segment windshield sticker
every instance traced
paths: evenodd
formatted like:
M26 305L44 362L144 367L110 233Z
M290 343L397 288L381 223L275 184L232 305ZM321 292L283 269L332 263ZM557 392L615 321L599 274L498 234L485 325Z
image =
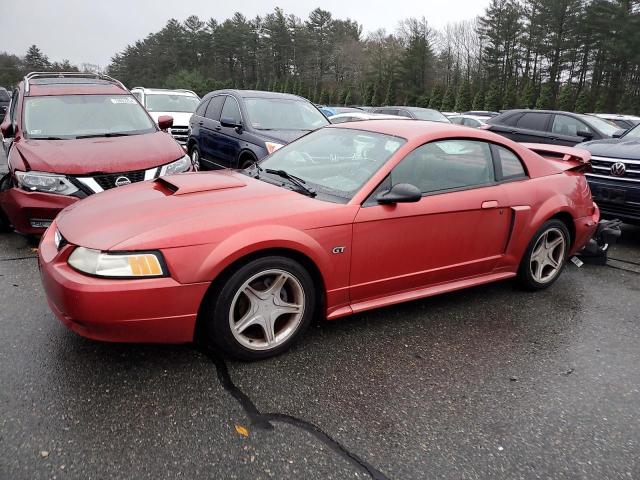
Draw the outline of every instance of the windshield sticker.
M385 145L385 150L390 152L392 153L396 151L399 147L400 146L400 142L391 140L388 140Z
M126 97L116 98L111 98L111 103L116 104L136 104L136 102L133 98L124 96Z

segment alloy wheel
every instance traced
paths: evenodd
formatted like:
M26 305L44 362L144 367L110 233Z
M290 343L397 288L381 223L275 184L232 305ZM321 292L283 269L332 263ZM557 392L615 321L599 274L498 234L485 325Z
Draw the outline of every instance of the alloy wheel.
M194 148L191 153L191 159L192 167L194 171L199 171L200 169L200 161L199 150L196 148Z
M279 269L271 269L257 273L250 278L236 291L229 310L229 323L231 332L236 340L245 347L251 350L261 351L274 349L286 342L297 330L301 323L305 309L305 293L301 283L293 274Z
M558 228L553 227L545 231L538 239L531 254L530 263L531 274L536 282L543 284L550 282L557 276L562 267L564 259L566 247L566 239L564 233Z

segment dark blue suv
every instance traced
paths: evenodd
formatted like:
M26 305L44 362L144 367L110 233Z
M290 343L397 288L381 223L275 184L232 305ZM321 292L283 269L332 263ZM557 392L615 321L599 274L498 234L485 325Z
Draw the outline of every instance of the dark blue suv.
M640 224L640 125L628 131L619 138L608 139L583 143L577 146L591 152L592 173L586 174L595 201L599 206L604 217L616 217L628 223Z
M190 133L187 143L187 149L194 165L202 169L225 168L245 168L284 145L314 130L329 124L325 116L308 100L294 95L271 92L244 90L219 90L205 95L190 120Z

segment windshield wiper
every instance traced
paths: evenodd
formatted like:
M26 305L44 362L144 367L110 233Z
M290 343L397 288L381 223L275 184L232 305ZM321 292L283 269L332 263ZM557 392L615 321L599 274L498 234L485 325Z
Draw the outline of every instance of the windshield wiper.
M136 134L125 132L109 132L105 133L97 134L78 135L75 137L76 139L87 138L110 137L114 137L129 136L134 135Z
M317 195L315 191L305 185L306 182L300 178L290 174L283 170L270 169L268 167L265 171L268 173L284 178L288 180L293 184L297 186L303 193L313 198Z

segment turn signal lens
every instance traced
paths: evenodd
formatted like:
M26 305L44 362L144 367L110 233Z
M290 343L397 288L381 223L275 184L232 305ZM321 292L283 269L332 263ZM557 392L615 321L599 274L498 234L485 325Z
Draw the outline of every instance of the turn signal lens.
M68 262L75 269L88 274L102 277L123 278L140 278L166 276L166 272L163 267L163 263L159 252L131 253L110 253L81 247L77 247L70 256Z
M284 145L276 143L270 142L265 142L265 145L268 152L268 154L270 154L283 147Z

